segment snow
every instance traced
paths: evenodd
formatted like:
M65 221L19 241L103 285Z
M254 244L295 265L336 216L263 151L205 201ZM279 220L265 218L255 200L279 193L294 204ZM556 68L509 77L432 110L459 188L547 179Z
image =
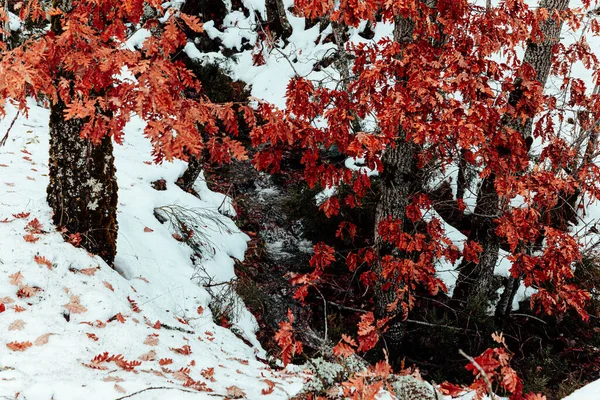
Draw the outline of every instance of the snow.
M589 384L584 387L577 390L573 393L562 400L595 400L600 399L600 380L598 380Z
M237 308L231 331L214 324L209 306L212 299L198 270L214 282L225 282L235 279L233 258L243 259L247 238L224 213L232 214L230 198L210 191L203 180L196 183L202 200L179 189L174 183L186 166L183 162L147 165L151 159L149 142L142 136L143 122L135 117L126 128L125 144L115 148L119 196L118 215L119 229L117 258L113 270L99 258L64 241L51 222L51 211L45 200L45 189L48 183L48 111L31 103L30 119L20 117L13 128L5 147L0 148L0 221L7 217L8 222L0 223L0 299L6 308L0 315L0 329L3 333L0 345L0 396L26 398L30 400L107 399L116 398L152 387L166 387L171 389L151 390L135 395L137 399L186 398L213 398L206 392L186 393L179 370L188 366L190 379L205 383L215 394L226 396L228 387L235 386L244 391L248 398L262 398L261 390L268 387L264 380L268 379L276 383L271 399L285 398L301 389L301 376L290 371L276 372L260 360L267 356L254 336L257 326L254 318L243 306ZM153 216L154 208L170 204L202 210L213 218L199 221L210 244L195 265L191 259L192 251L188 246L174 239L168 223L162 224ZM134 361L146 353L148 360L129 373L110 362L106 371L83 366L104 351ZM35 243L24 241L25 226L36 217L45 230ZM19 286L11 284L11 277L20 272L23 277L20 284L38 289L30 298L17 297ZM35 342L40 336L42 342L21 352L9 349L5 344L13 342ZM5 132L15 113L14 107L8 106L8 116L0 122L0 131ZM167 191L156 191L149 184L156 179L167 180ZM34 256L43 256L52 263L52 269L34 262ZM190 346L192 353L186 356L173 351L185 345ZM214 381L202 376L202 371L214 367ZM171 358L174 363L162 367L157 361L162 358ZM155 345L146 344L149 337L159 339ZM141 311L135 312L128 298L135 302ZM25 219L12 216L19 213L30 213ZM120 313L124 318L124 324L113 318ZM159 330L152 327L157 321L163 324ZM72 310L68 319L65 304ZM232 329L244 338L246 343L237 337ZM23 307L23 312L17 312L15 306ZM50 333L44 345L43 337ZM87 335L95 334L96 341Z

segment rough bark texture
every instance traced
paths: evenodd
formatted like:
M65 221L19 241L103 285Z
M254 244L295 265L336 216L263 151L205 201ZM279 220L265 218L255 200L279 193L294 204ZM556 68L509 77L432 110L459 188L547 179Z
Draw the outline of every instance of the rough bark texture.
M494 183L495 179L493 175L483 180L477 199L475 229L470 232L469 239L477 242L484 248L477 264L463 260L459 266L459 275L453 297L455 299L465 301L485 301L484 296L489 292L491 280L498 259L499 241L494 231L493 219L499 216L499 202ZM530 42L526 49L523 62L532 66L541 85L545 86L550 71L552 56L552 48L558 41L562 25L551 18L542 24L543 40L538 43ZM524 123L506 118L504 125L521 133L524 138L531 136L533 124L532 118L527 119ZM514 293L509 293L514 289L518 288L518 284L509 279L506 287L507 293L502 296L499 312L510 313L512 304L506 302L514 297ZM548 9L550 16L556 10L563 10L567 8L569 0L541 0L540 7ZM515 88L509 95L509 103L514 106L522 99L521 81L518 77L515 82Z
M382 174L381 193L376 209L375 218L375 226L377 227L381 221L389 217L406 222L405 210L409 203L409 197L413 193L416 180L417 168L415 155L416 151L416 144L403 140L399 140L395 147L387 149L383 155L382 160L385 169ZM389 280L383 278L381 264L376 264L375 272L379 278L375 287L375 314L378 319L388 316L387 306L396 300L398 285L394 284L389 285ZM389 347L399 345L403 336L403 326L398 322L390 324L390 328L386 331L385 338ZM380 257L393 253L380 237L375 229L375 246Z
M287 18L286 10L284 5L283 0L266 0L267 21L267 25L272 32L276 34L276 36L280 38L287 39L292 33L292 28Z
M184 173L178 181L177 183L185 192L190 190L202 171L203 165L200 158L194 156L190 156L188 161L188 165Z
M65 227L69 234L80 233L82 240L82 244L87 250L100 256L109 264L113 263L116 253L117 223L116 213L117 203L117 185L115 173L112 138L106 137L97 145L79 136L83 124L81 120L64 120L64 105L60 103L51 106L50 127L49 173L50 181L47 191L47 199L54 212L53 221L57 227Z
M499 198L494 187L496 179L492 176L484 180L478 194L477 203L473 219L472 229L469 235L469 240L480 244L484 248L477 263L463 259L459 267L459 275L454 292L453 297L460 300L468 300L471 305L478 304L485 305L490 295L491 283L495 266L497 262L500 248L498 237L495 233L495 224L493 220L498 217L499 203Z

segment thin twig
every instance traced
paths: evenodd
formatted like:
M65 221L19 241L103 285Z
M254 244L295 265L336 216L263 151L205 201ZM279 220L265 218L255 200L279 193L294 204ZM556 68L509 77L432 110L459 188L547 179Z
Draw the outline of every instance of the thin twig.
M521 313L514 313L514 312L509 315L520 316L530 318L538 321L544 324L547 324L547 322L535 316L527 314Z
M198 394L200 392L196 391L183 389L182 388L172 387L163 386L161 387L150 387L137 391L125 396L120 397L114 400L121 400L126 399L147 391L154 390L178 390L183 392L192 393Z
M478 370L482 376L487 385L490 396L492 400L496 400L498 399L496 395L494 394L493 390L492 385L485 371L474 359L474 358L468 355L461 349L459 349L459 354L461 355L471 362Z
M328 339L328 325L327 306L327 302L325 298L318 288L314 285L312 285L311 284L321 297L323 301L324 309L324 342L326 343Z
M4 146L8 138L9 134L17 119L19 117L20 111L18 111L12 121L6 133L2 139L0 141L0 147Z

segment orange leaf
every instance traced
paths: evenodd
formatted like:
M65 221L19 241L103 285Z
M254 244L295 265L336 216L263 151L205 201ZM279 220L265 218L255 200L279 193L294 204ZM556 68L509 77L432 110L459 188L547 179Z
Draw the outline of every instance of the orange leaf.
M33 243L39 240L39 237L36 236L30 233L27 234L23 236L23 237L26 242Z
M42 265L44 265L50 270L54 269L52 264L46 257L42 256L36 256L38 255L34 256L34 260L37 264Z
M14 351L20 351L20 352L24 351L33 345L32 344L32 343L28 341L26 342L20 342L12 341L14 342L7 343L6 346L10 349Z
M181 19L185 22L187 26L195 32L198 33L202 33L203 31L203 25L198 17L189 15L182 13L180 15Z

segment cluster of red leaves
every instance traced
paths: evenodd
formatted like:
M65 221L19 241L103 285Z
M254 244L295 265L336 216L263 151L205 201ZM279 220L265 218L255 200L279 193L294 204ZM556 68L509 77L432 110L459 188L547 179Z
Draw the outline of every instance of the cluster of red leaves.
M23 237L26 242L33 243L40 239L38 235L45 233L41 224L37 218L35 218L28 222L28 223L25 227L25 231L27 232ZM16 215L24 215L28 216L29 213L25 214L19 214L14 215L17 219Z
M45 95L53 104L62 101L66 106L65 119L79 118L85 121L81 134L97 143L102 137L111 136L121 144L125 125L135 113L148 122L144 132L154 146L155 162L198 155L205 147L212 160L219 163L248 157L241 143L233 138L238 132L238 119L232 104L213 104L204 96L182 96L187 92L201 93L201 86L192 73L180 62L174 62L172 58L186 43L185 29L202 32L202 24L197 17L163 9L159 1L109 1L84 0L72 2L70 10L55 10L49 14L60 20L61 32L49 31L42 35L33 37L11 51L2 43L2 58L0 62L0 99L9 99L27 114L26 97ZM151 33L139 50L123 45L132 33L131 29L140 23L146 6L152 7L165 18L144 20L143 28ZM38 1L27 1L21 11L25 22L47 17L44 5ZM125 69L133 75L134 79L118 78ZM254 113L241 104L239 108L246 117ZM251 128L255 122L253 116L245 120ZM2 12L0 20L7 21L7 16Z
M287 321L283 321L279 323L279 329L275 335L275 340L281 349L281 359L285 365L290 363L294 355L298 355L302 353L302 343L296 340L294 336L293 326L292 325L294 321L294 316L291 310L288 310Z
M295 7L308 18L326 17L345 25L355 26L365 20L409 18L412 26L412 40L401 44L386 37L377 43L349 44L346 50L353 57L352 78L343 88L328 89L301 77L292 78L286 91L286 111L261 103L257 110L263 123L252 131L253 146L261 146L253 161L258 169L273 172L281 170L283 157L292 149L302 155L304 179L310 187L343 187L348 189L322 203L320 208L328 216L339 215L341 208L357 206L372 184L366 170L353 171L327 157L327 151L332 149L348 157L361 157L369 169L382 171L382 152L402 141L416 145L418 167L436 162L443 169L463 159L480 172L480 179L493 175L496 191L502 199L497 235L512 247L513 276L522 278L525 285L540 289L531 300L535 306L547 313L560 313L573 308L585 319L584 305L589 295L571 285L572 265L580 259L579 245L570 233L553 228L550 211L559 206L561 198L574 193L600 199L600 171L591 163L572 169L573 156L582 152L563 139L555 124L555 117L565 121L573 107L588 110L582 129L593 129L600 112L599 95L587 95L584 82L570 76L568 66L581 59L591 70L597 68L598 60L583 39L572 45L556 45L552 71L563 78L568 107L559 106L558 95L545 95L532 66L521 62L516 51L532 40L544 40L541 28L548 18L562 19L572 26L580 24L586 13L570 9L551 16L545 8L531 8L521 0L500 3L486 11L465 1L439 1L432 9L417 2L393 2L378 0L327 2L315 0L297 0ZM435 276L435 265L440 259L455 263L460 257L478 263L482 244L471 241L466 244L461 254L446 236L439 219L423 216L432 205L426 194L414 195L404 212L407 219L425 227L415 232L404 229L403 221L385 220L377 229L380 236L394 245L402 257L388 256L381 260L374 260L373 253L367 250L349 254L346 260L352 272L358 265L380 263L390 287L402 287L399 303L391 305L392 309L401 308L404 316L412 306L414 289L421 286L433 294L446 288ZM332 262L335 251L325 244L317 244L311 265L315 268L310 274L292 277L298 286L297 298L304 299L310 286L321 282L324 268ZM522 121L536 119L532 135L545 144L540 159L531 159L523 134L505 124L505 120ZM354 122L374 118L377 128L371 131L355 129ZM523 248L540 245L544 236L543 254L534 256L524 254ZM356 235L350 226L341 224L337 236ZM514 105L509 96L518 85L521 99ZM366 285L376 278L371 270L360 276ZM507 56L503 63L492 56L500 50ZM516 207L510 203L519 196L525 205ZM594 32L600 32L600 24L595 23ZM464 210L464 201L457 198L457 202Z
M104 364L108 363L113 362L119 367L127 371L133 371L135 367L141 365L142 362L137 360L129 361L125 360L123 355L120 354L116 355L111 355L107 352L105 352L95 356L89 363L81 363L85 366L94 369L105 370L109 367Z
M501 347L487 349L480 356L473 358L473 362L470 363L465 367L475 375L475 380L467 389L475 392L475 400L479 400L485 397L489 393L491 389L495 390L502 389L510 393L510 400L546 400L545 396L533 393L523 394L523 385L515 370L509 365L513 355L506 345L502 334L493 334L492 337ZM466 388L445 382L447 383L440 385L440 390L445 394L457 397L464 393Z

